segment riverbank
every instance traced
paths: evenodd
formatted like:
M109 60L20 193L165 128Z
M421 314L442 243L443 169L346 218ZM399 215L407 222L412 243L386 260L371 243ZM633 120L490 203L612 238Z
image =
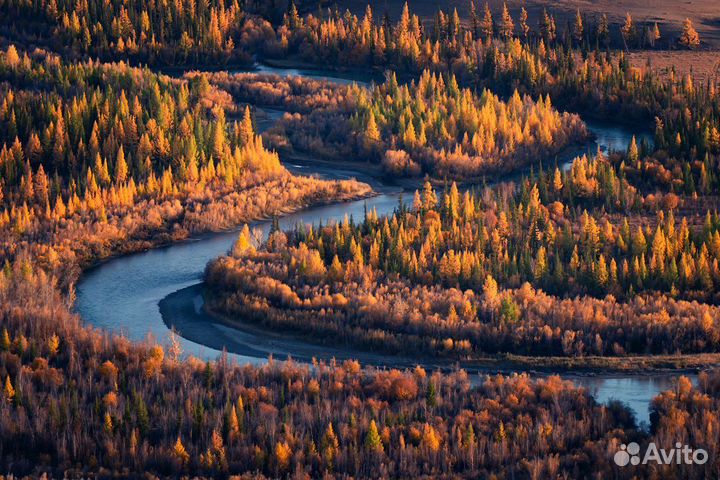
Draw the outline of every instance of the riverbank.
M185 224L185 216L166 223L155 229L148 231L146 235L134 238L124 238L107 247L104 253L86 258L81 258L79 265L80 269L84 272L111 259L139 252L203 238L204 236L236 231L245 223L263 221L268 221L274 216L285 216L311 208L371 198L378 194L369 185L361 182L352 182L353 189L346 192L338 192L331 196L318 196L308 201L284 205L270 213L266 211L259 215L250 215L238 220L232 220L219 224Z
M354 178L359 181L370 184L375 191L384 193L391 192L399 188L411 193L422 187L426 179L432 183L436 188L440 188L447 184L451 179L443 179L435 177L401 177L393 176L384 171L381 164L366 161L342 159L333 160L317 158L310 152L294 151L280 151L284 161L285 167L293 173L302 174L311 169L313 174L325 179L338 178L345 179ZM467 178L457 180L458 187L462 190L478 186L493 185L503 182L517 181L535 171L541 166L547 170L557 167L563 170L570 168L574 159L587 153L592 145L596 145L597 135L591 131L586 143L576 142L567 146L555 155L548 156L536 163L532 163L505 173L489 172L484 176Z
M417 365L430 370L450 371L459 367L471 373L506 373L528 372L538 374L569 373L586 376L639 375L695 373L701 370L720 365L720 354L670 355L614 357L534 357L506 354L464 360L426 357L409 357L358 349L350 345L331 346L315 341L311 337L268 329L253 323L219 314L206 308L204 301L204 284L196 284L172 293L159 302L160 313L167 327L175 329L182 337L218 350L226 349L230 353L263 359L273 356L283 359L289 357L302 362L311 362L315 360L358 360L363 364L383 368L412 368Z

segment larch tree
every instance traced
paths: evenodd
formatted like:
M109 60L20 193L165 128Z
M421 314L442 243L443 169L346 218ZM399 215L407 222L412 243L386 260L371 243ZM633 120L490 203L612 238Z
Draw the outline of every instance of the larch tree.
M530 28L528 24L528 15L527 11L525 7L521 7L520 18L519 16L520 28L523 39L527 41L529 36Z
M579 9L577 9L573 26L573 38L577 44L582 44L584 37L584 25L583 18Z
M651 47L655 47L657 43L661 38L661 33L657 22L655 22L654 25L652 32L651 39Z
M514 23L512 18L507 7L507 3L503 3L503 7L500 24L499 25L499 31L500 37L506 40L512 38L514 31Z
M633 135L631 142L628 148L627 155L629 162L635 164L639 159L639 152L638 147L635 136Z
M609 33L609 22L606 14L603 14L600 19L597 29L597 34L596 36L598 44L606 47L609 43L610 38Z
M380 131L377 124L375 116L372 110L369 113L364 137L365 147L369 152L373 152L377 149L381 142L381 136Z
M18 66L20 62L20 58L17 51L15 45L11 44L7 49L6 53L5 62L9 67L14 68Z
M254 247L250 230L247 224L245 224L242 229L236 241L233 246L232 252L234 257L240 257L246 255L255 253L255 247Z
M254 137L255 134L254 131L253 123L251 111L249 106L250 105L246 106L243 114L243 118L239 126L237 137L238 137L238 141L241 146L249 145Z
M479 34L479 21L475 4L474 0L470 0L470 22L472 35L477 38Z
M441 441L435 429L429 424L425 423L423 428L423 432L422 443L430 452L435 453L439 451L441 445Z
M6 375L4 384L3 393L3 397L6 402L12 402L15 397L15 390L10 379L9 375Z
M331 469L339 448L339 442L333 428L332 423L329 423L322 438L321 445L321 452L323 459L328 467Z
M172 450L173 455L181 465L181 466L185 466L189 461L190 457L183 444L181 440L180 436L178 436Z
M633 43L635 38L635 25L632 17L630 13L626 13L625 21L621 29L622 37L625 44L626 49L630 47Z
M487 1L484 6L484 13L483 18L480 24L480 31L483 36L487 39L492 38L494 31L492 13L489 6Z
M686 48L690 49L694 49L700 46L700 38L692 23L692 21L688 18L686 18L683 23L682 33L681 34L679 40L680 45Z
M379 434L375 420L371 420L367 434L366 433L365 445L368 450L372 452L381 453L384 451L382 440Z
M125 157L124 149L121 145L117 154L115 169L115 180L118 185L124 184L127 179L128 175L128 166Z

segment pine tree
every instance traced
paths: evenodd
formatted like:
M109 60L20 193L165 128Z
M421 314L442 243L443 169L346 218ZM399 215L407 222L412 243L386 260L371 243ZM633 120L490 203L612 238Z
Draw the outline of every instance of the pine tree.
M212 138L211 151L213 158L219 161L225 159L229 151L227 139L226 124L224 113L224 111L220 109L215 109L216 120L213 125L212 132Z
M6 402L12 402L15 397L15 390L10 380L10 376L6 374L4 387L3 392L3 397Z
M534 275L536 280L542 279L545 275L547 271L547 260L545 247L541 246L538 250L536 257L535 264Z
M595 270L597 283L602 287L606 285L608 281L608 275L607 264L604 255L600 254Z
M429 424L425 423L423 430L422 444L430 451L434 453L438 452L440 448L441 441L437 433L433 427Z
M689 49L693 49L697 48L700 44L700 40L699 36L697 32L694 28L692 22L689 18L686 18L683 23L683 27L682 32L679 39L679 43L684 47Z
M381 140L381 135L379 129L377 125L375 115L371 109L368 116L367 125L365 131L365 138L364 136L365 147L369 152L373 152L380 146Z
M540 18L539 23L539 28L542 38L549 44L554 41L554 28L553 21L546 9L543 9L543 12Z
M255 136L252 117L251 112L249 105L246 106L244 111L243 118L240 124L238 133L237 138L239 145L242 146L249 145L254 137Z
M632 17L629 13L626 13L625 21L621 29L622 36L625 43L626 48L630 46L634 40L635 36L635 26Z
M237 414L235 406L230 406L228 413L228 427L229 433L231 438L237 438L240 433L240 425Z
M49 185L48 179L43 166L41 163L34 177L34 193L36 201L38 205L43 206L48 203Z
M111 434L112 434L113 430L113 421L111 416L109 412L106 412L104 418L104 429L106 433Z
M183 444L181 440L180 436L178 436L172 450L173 456L179 461L182 466L185 466L189 461L190 457Z
M280 472L284 472L288 470L290 462L292 455L292 450L287 442L279 442L279 440L276 444L274 453L277 465L277 467Z
M368 431L366 436L365 443L366 449L372 452L382 453L384 450L381 438L378 432L377 426L375 420L371 420Z
M495 434L495 438L497 442L501 442L505 440L507 437L506 431L503 422L499 422L498 429Z
M115 168L115 178L116 184L121 185L125 183L127 179L128 173L128 167L126 162L124 150L122 146L120 146L117 156Z
M135 456L137 452L138 438L138 434L137 429L132 429L130 436L129 447L129 452L131 456Z
M294 1L291 1L289 10L287 16L288 22L288 26L292 29L297 29L301 24L301 20L296 6Z
M0 351L9 351L11 346L11 340L7 329L3 328L2 334L0 337Z
M562 175L559 169L560 168L556 168L554 172L553 179L553 187L554 191L558 193L562 191L563 185L562 179Z
M633 135L631 142L628 148L627 156L630 163L634 165L638 162L639 158L639 153L637 144L635 136Z
M143 398L139 394L135 394L135 412L137 420L137 423L140 433L144 435L149 431L150 425L150 420L148 410Z
M483 286L483 290L484 300L487 305L491 308L496 308L499 302L499 298L498 285L492 275L488 274L485 279Z
M651 34L650 39L651 37L651 42L650 42L652 47L655 47L657 43L660 39L661 37L661 33L657 22L655 22Z
M609 22L606 14L603 14L600 19L597 30L597 40L600 45L607 46L609 43Z
M520 29L524 40L528 40L530 28L528 24L528 15L527 11L524 6L521 9L519 20L520 22Z
M499 29L499 33L501 38L505 39L509 39L513 36L514 30L514 23L507 7L506 3L503 3L503 7Z
M422 200L423 208L427 211L434 210L437 205L438 201L437 197L431 183L429 181L425 181L423 188Z
M428 407L433 408L437 406L437 396L435 384L433 381L429 381L425 396L426 402Z
M584 28L583 19L579 9L577 9L573 26L573 37L577 44L582 44L584 37Z
M332 467L339 448L339 442L333 428L332 423L329 423L323 436L321 442L321 452L326 465L330 468Z
M492 13L489 6L487 1L484 6L484 13L483 18L480 24L480 31L483 36L487 39L492 38L494 31L493 26L493 22Z
M400 19L398 23L398 36L399 38L408 34L409 30L410 23L410 19L409 6L407 1L404 3Z
M632 251L635 256L639 256L645 253L647 248L647 243L646 238L641 227L639 225L636 232L632 237Z
M329 279L336 282L341 281L344 277L344 269L337 255L334 255L331 265L329 269L328 274Z
M479 34L479 20L477 14L476 6L475 5L474 0L470 0L470 21L471 29L473 37L477 38Z
M253 244L250 230L247 224L245 224L242 229L236 241L233 246L232 252L233 256L237 257L241 257L249 254L251 255L255 252L255 248Z
M9 67L14 68L18 66L20 62L20 58L17 51L16 47L12 43L7 49L5 57L5 62Z

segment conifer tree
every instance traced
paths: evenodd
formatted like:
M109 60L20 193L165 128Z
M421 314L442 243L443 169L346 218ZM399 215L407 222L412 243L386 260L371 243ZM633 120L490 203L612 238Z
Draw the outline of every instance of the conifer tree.
M245 146L250 144L255 135L254 130L252 117L249 105L246 106L243 114L243 118L240 124L238 136L238 141L240 146Z
M700 44L700 39L698 34L689 18L686 18L683 22L683 26L681 34L679 40L680 45L684 47L689 49L693 49L697 48Z
M633 135L630 145L629 145L627 154L628 160L632 164L636 164L639 159L639 152L635 136Z
M115 168L115 180L116 184L121 185L125 183L127 179L128 173L128 167L126 162L124 150L121 145L118 151Z
M378 432L377 426L375 420L371 420L368 431L366 435L365 443L366 449L372 452L380 453L384 450L381 438Z
M12 402L15 397L15 390L10 380L9 375L6 375L4 384L3 393L3 397L6 402Z
M633 44L635 37L635 25L632 17L630 13L626 13L625 21L621 29L622 36L625 43L626 49Z
M576 43L582 44L584 37L584 27L583 18L581 14L579 9L577 9L573 26L573 37Z
M494 31L492 13L489 6L487 1L484 6L484 12L482 20L480 24L480 31L483 36L487 39L492 38Z
M470 0L470 21L471 31L474 37L478 38L480 31L480 25L474 0Z
M179 462L183 466L187 465L189 461L190 457L183 444L181 440L180 436L178 436L173 448L172 452L174 456Z
M600 45L607 47L610 39L609 34L609 22L606 14L603 14L600 19L597 30L597 40Z
M441 443L441 441L437 433L433 427L426 422L423 428L423 432L422 443L430 452L435 453L439 451Z
M365 147L369 152L373 152L379 147L381 140L381 135L377 125L375 116L372 110L369 112L365 134Z
M3 328L2 334L0 337L0 351L9 351L11 346L11 342L9 334L7 328Z
M323 459L328 467L332 469L333 464L339 448L339 442L333 428L332 423L329 423L322 438L321 445L321 451Z
M528 24L528 15L527 11L524 6L521 9L519 20L520 22L520 28L522 35L523 39L527 41L529 36L530 28Z
M18 66L20 62L20 58L18 54L17 50L14 44L10 44L7 49L5 58L5 62L9 67L14 68Z
M501 38L505 39L509 39L513 36L514 30L514 23L512 18L507 7L507 3L503 3L503 7L500 24L499 25L499 33Z
M247 224L245 224L242 229L236 241L233 246L232 252L234 256L238 257L249 254L253 254L255 251L250 230Z
M657 22L655 22L654 25L651 36L652 41L651 42L651 47L655 47L657 43L661 38L661 33Z

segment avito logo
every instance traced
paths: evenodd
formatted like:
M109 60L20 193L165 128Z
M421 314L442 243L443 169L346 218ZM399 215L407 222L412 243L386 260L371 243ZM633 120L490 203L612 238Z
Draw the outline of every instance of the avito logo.
M653 462L660 465L680 464L693 465L704 465L708 460L708 454L706 450L702 449L694 449L677 441L674 448L667 450L663 449L659 449L655 443L651 442L642 456L640 454L640 446L634 442L626 444L622 444L619 451L614 454L614 462L619 466L646 464Z

